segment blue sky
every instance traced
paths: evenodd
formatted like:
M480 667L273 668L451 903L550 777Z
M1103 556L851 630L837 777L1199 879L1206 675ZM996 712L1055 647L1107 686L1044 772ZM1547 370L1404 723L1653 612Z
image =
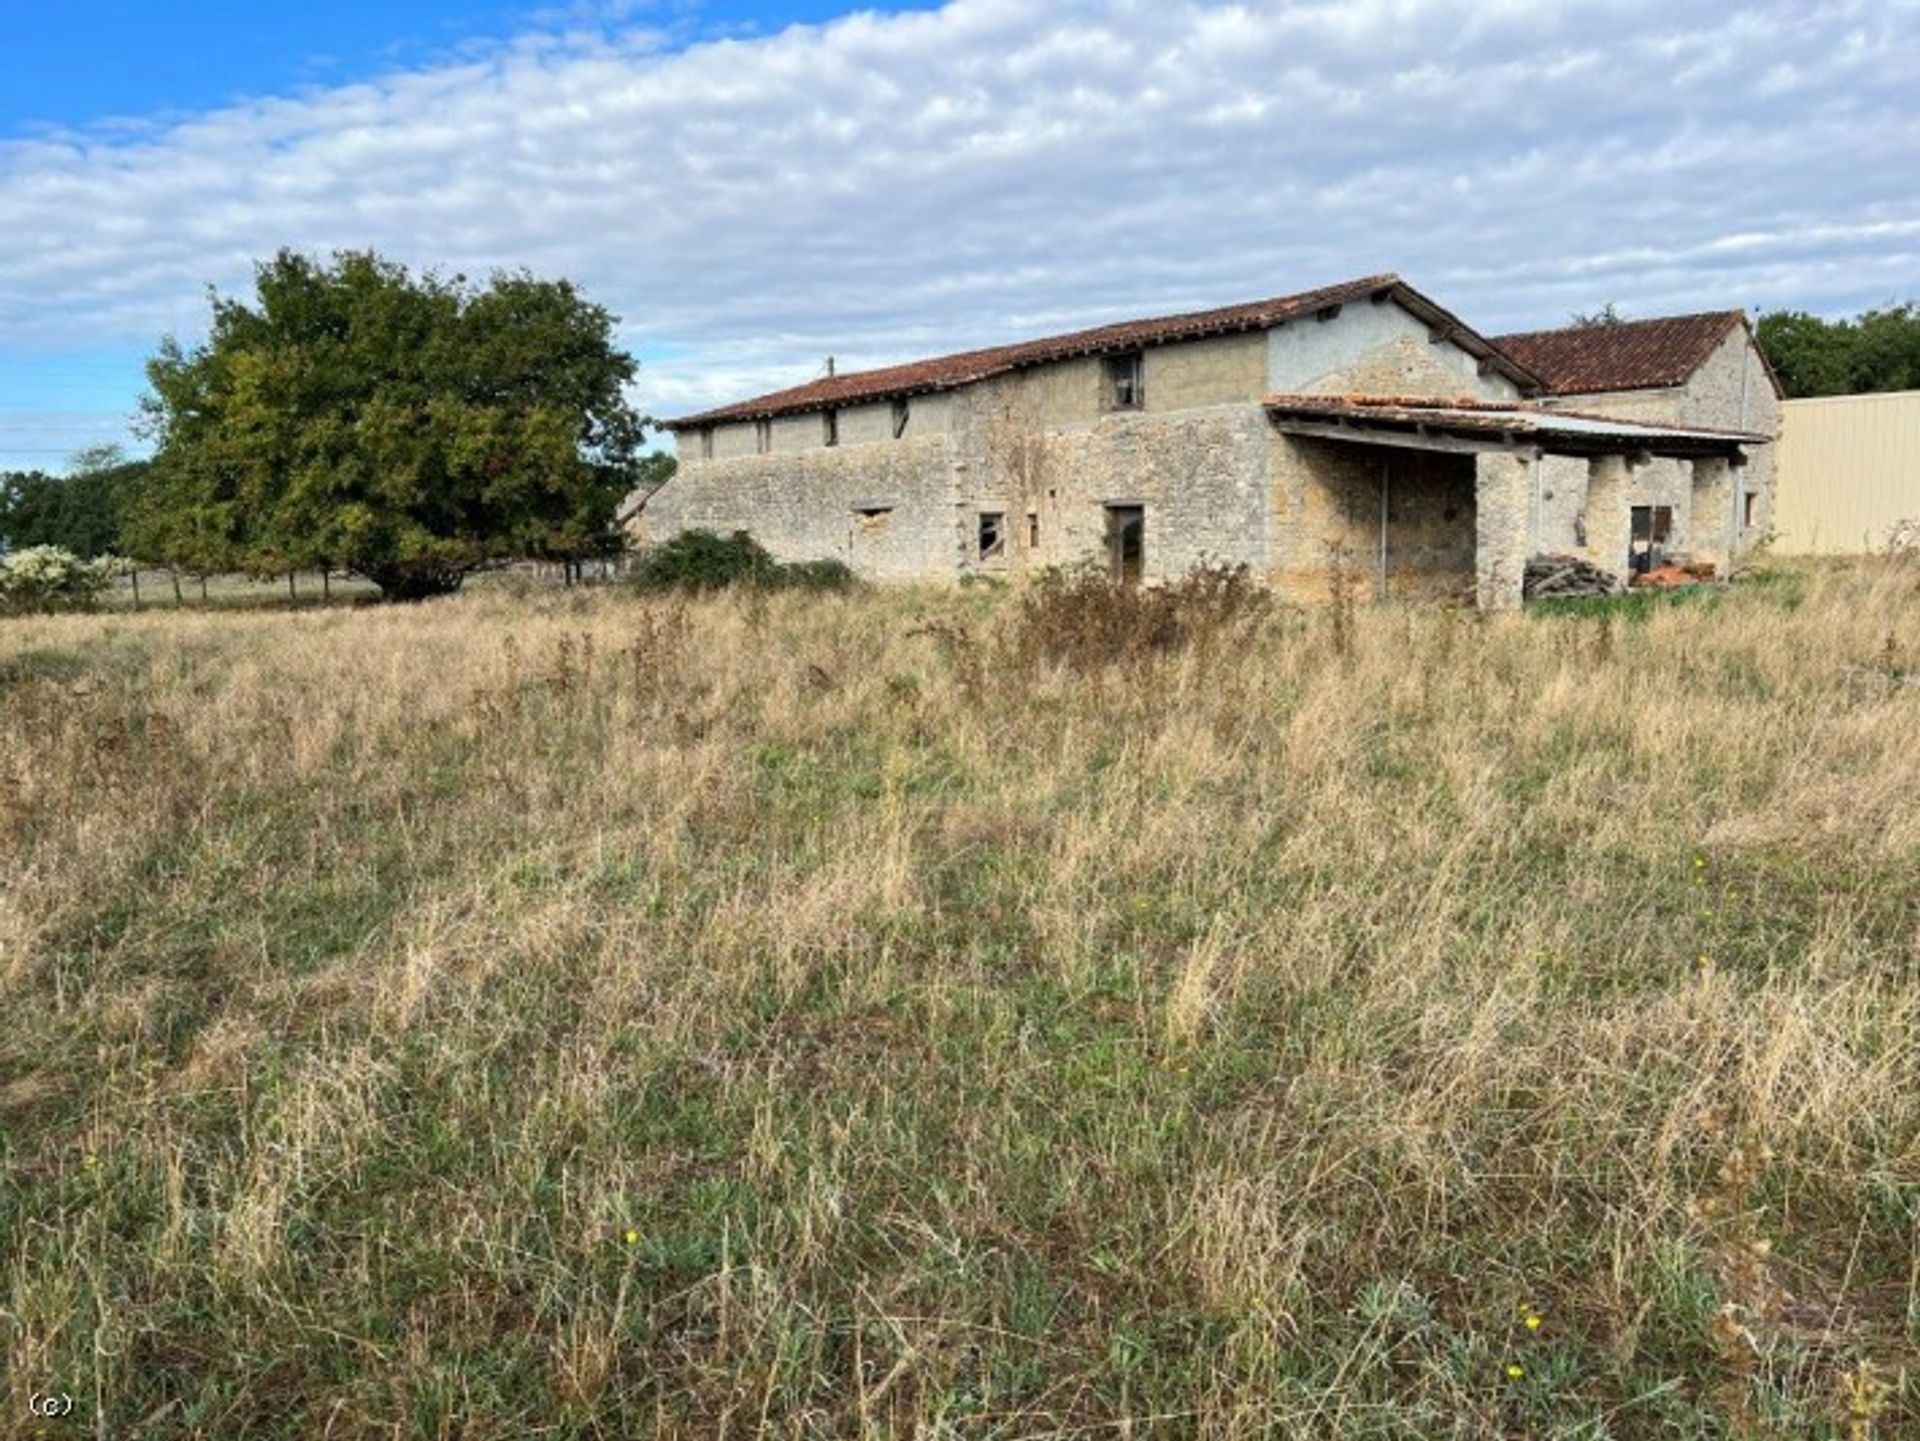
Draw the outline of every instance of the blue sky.
M917 7L904 4L855 5L824 0L791 0L771 5L718 0L702 3L604 4L526 3L522 0L329 0L312 4L287 4L266 0L182 0L178 5L137 0L0 0L0 54L6 57L6 84L0 88L0 135L17 135L45 125L81 126L121 117L145 122L212 109L239 99L340 83L397 68L428 65L535 32L627 21L672 26L684 44L710 34L769 32L793 23L816 22L856 9L895 11Z
M661 416L810 378L831 353L844 370L1134 316L1240 301L1393 269L1487 331L1545 326L1608 301L1632 316L1737 306L1841 314L1920 292L1920 112L1910 62L1920 51L1920 0L1452 0L958 0L909 8L728 0L332 1L302 7L234 0L0 0L0 467L57 464L79 445L129 436L144 358L167 332L192 343L204 325L206 286L244 292L253 262L279 249L375 248L405 263L482 273L504 266L569 277L623 318L622 339L644 362L635 400Z
M285 5L252 0L187 0L176 7L147 0L63 0L40 4L0 0L0 55L5 57L6 84L0 86L0 142L84 132L126 142L235 104L277 95L294 95L485 56L524 39L645 24L664 28L666 48L683 48L720 36L751 37L860 10L887 12L933 8L933 2L852 4L826 0L757 4L736 0L657 0L653 3L526 3L522 0L330 0L320 4ZM0 468L57 468L69 453L104 437L141 449L125 425L150 345L13 346L0 343ZM191 317L182 315L171 328L192 330Z

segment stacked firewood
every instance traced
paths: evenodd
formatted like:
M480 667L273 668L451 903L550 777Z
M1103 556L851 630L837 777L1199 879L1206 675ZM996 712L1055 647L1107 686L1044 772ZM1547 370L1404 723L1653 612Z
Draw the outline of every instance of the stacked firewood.
M1618 579L1604 569L1577 557L1550 554L1535 556L1528 561L1524 571L1523 594L1527 600L1580 596L1600 596L1618 594L1623 589Z

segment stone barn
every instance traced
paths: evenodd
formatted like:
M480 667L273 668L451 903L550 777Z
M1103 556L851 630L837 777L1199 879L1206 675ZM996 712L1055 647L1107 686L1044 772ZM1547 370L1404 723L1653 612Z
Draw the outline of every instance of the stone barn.
M1625 577L1645 552L1637 531L1660 532L1663 552L1725 563L1769 513L1771 467L1772 398L1729 416L1719 352L1699 358L1685 380L1589 392L1547 352L1546 335L1497 343L1392 274L1247 304L1121 324L815 381L674 421L680 471L631 514L643 543L695 528L749 532L780 559L839 558L871 580L954 581L1093 559L1129 581L1169 580L1205 562L1245 564L1265 583L1300 601L1326 598L1336 564L1364 577L1381 599L1466 599L1494 608L1519 604L1525 562L1534 552L1575 553ZM1750 523L1725 531L1723 515Z

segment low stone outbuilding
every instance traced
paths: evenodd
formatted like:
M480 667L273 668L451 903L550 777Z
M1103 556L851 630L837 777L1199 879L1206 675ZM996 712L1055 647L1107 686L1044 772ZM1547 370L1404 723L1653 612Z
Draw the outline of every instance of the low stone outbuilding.
M1776 445L1781 423L1782 390L1743 311L1721 311L1496 336L1495 343L1542 378L1541 404L1551 409L1575 410L1645 423L1687 425L1764 435L1768 442L1747 448L1741 465L1703 479L1672 458L1657 457L1633 469L1616 501L1629 509L1630 570L1645 570L1675 555L1724 567L1773 529L1776 494ZM1582 531L1595 523L1589 506L1583 518L1581 477L1561 461L1549 461L1543 482L1542 547L1567 550L1584 545ZM1611 527L1616 519L1608 510L1599 522Z
M1490 607L1519 604L1525 560L1538 550L1573 551L1625 576L1648 477L1660 466L1662 503L1718 516L1736 469L1770 445L1771 432L1658 411L1626 417L1611 403L1570 407L1543 372L1391 274L1254 303L1118 325L817 381L675 421L680 472L634 512L640 539L658 541L690 528L749 532L781 559L840 558L872 580L949 581L1098 558L1127 580L1170 580L1204 562L1244 563L1268 585L1301 600L1325 599L1339 569L1364 577L1381 598L1468 598Z

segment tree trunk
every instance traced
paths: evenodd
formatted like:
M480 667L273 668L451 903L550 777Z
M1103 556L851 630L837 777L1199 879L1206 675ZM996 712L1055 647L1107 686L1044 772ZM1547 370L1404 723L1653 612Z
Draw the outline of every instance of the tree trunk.
M287 578L288 582L289 594L290 600L297 601L296 576L296 572L290 571Z
M208 577L203 573L199 578L200 592L200 597L203 603L207 602L208 598Z
M178 571L170 569L169 574L177 606L185 605Z
M137 566L130 572L131 576L133 608L136 612L140 609L141 601L139 587L139 572Z
M330 601L330 566L323 564L321 570L323 601Z

